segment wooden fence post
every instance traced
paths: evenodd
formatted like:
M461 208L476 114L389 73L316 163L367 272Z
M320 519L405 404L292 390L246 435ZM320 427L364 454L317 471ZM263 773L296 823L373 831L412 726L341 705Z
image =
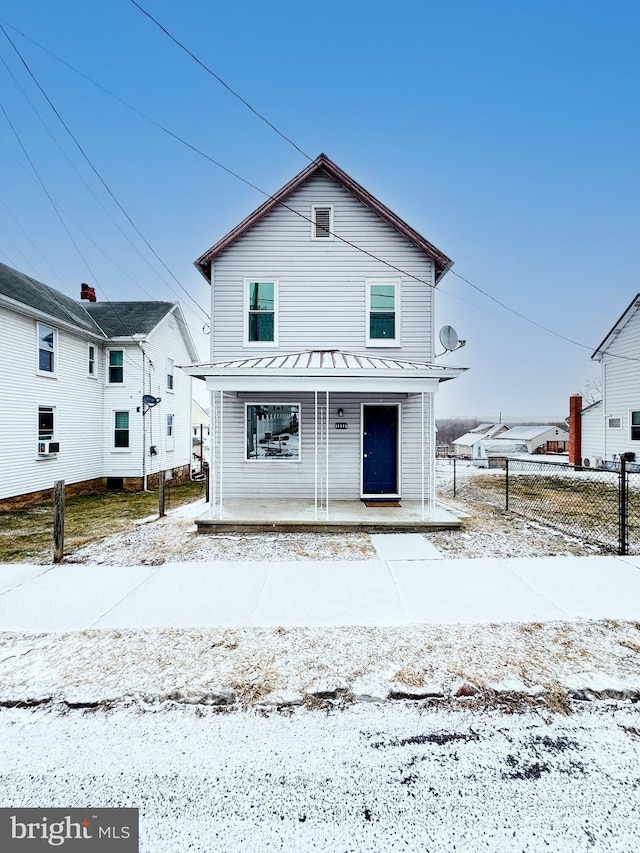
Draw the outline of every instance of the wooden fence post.
M53 538L54 552L53 557L54 563L58 563L62 561L64 554L64 521L65 505L64 480L55 481L54 494L54 509Z
M164 470L160 470L158 474L158 483L159 517L165 517L165 474Z

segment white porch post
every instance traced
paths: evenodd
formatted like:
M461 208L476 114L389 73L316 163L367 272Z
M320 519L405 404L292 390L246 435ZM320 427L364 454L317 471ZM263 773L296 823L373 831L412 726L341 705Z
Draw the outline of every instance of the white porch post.
M434 521L435 515L435 502L436 498L435 481L435 444L436 440L435 417L435 392L429 393L429 426L430 430L429 467L429 491L430 519Z
M316 389L314 392L314 519L318 521L318 393Z
M209 440L210 444L209 451L209 505L208 514L209 518L213 518L216 502L216 449L215 447L216 433L215 393L212 389L209 393L210 425L210 430Z
M224 392L221 388L220 393L220 440L219 463L220 480L219 491L219 518L222 519L223 515L223 445L224 423Z
M326 392L326 449L325 472L325 476L326 486L325 491L326 495L325 508L325 516L328 521L329 517L329 399L330 395L328 389Z
M425 521L425 403L424 390L421 393L421 515L422 521Z

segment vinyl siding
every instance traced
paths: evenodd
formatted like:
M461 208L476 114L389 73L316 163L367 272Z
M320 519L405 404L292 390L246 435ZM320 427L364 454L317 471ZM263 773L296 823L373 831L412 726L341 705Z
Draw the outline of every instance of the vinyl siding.
M225 498L313 498L315 470L315 411L313 394L244 393L239 395L224 394L223 457L222 475L223 483L223 503ZM421 398L401 395L372 395L332 393L329 398L329 500L358 500L361 495L361 403L389 405L400 402L401 408L401 493L405 499L419 500L421 496ZM264 460L246 460L245 407L246 403L300 403L300 461ZM425 394L425 497L429 496L429 416L433 395ZM220 451L220 393L215 395L215 450L217 461ZM325 434L320 435L319 452L319 479L324 477L326 455ZM349 428L341 430L335 428L338 408L342 408ZM318 393L318 404L324 418L325 394ZM219 497L220 469L216 463L216 491Z
M431 259L328 176L317 175L296 191L285 203L300 216L281 206L275 209L222 253L213 266L212 308L213 326L211 358L217 360L270 352L336 348L351 351L364 351L366 346L366 279L391 279L400 281L401 348L367 347L366 353L426 361L432 360L431 320L434 267ZM279 344L278 348L243 347L244 315L244 281L248 279L279 281ZM404 271L398 272L338 239L324 241L311 239L310 217L312 204L333 204L335 234Z
M609 347L602 360L603 379L604 411L602 410L604 445L599 454L609 461L623 452L634 451L640 460L640 441L632 441L630 437L630 411L640 409L640 310L636 309ZM622 429L610 429L607 425L609 417L622 417Z
M602 404L599 404L582 412L581 419L581 457L592 459L595 457L603 458L603 411Z

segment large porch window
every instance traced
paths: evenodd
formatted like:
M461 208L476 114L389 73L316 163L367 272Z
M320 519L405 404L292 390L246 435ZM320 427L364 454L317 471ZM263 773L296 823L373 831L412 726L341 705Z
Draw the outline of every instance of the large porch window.
M300 404L286 404L269 403L265 404L246 404L246 460L283 460L291 462L300 461Z

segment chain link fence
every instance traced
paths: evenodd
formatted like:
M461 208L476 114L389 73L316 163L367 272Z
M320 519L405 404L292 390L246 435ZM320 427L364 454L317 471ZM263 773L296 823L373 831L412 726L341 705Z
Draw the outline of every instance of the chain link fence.
M640 471L628 470L624 460L616 470L583 469L566 463L531 459L506 459L506 469L489 469L480 474L467 466L459 466L453 459L453 495L462 499L481 502L538 521L619 554L640 554Z

